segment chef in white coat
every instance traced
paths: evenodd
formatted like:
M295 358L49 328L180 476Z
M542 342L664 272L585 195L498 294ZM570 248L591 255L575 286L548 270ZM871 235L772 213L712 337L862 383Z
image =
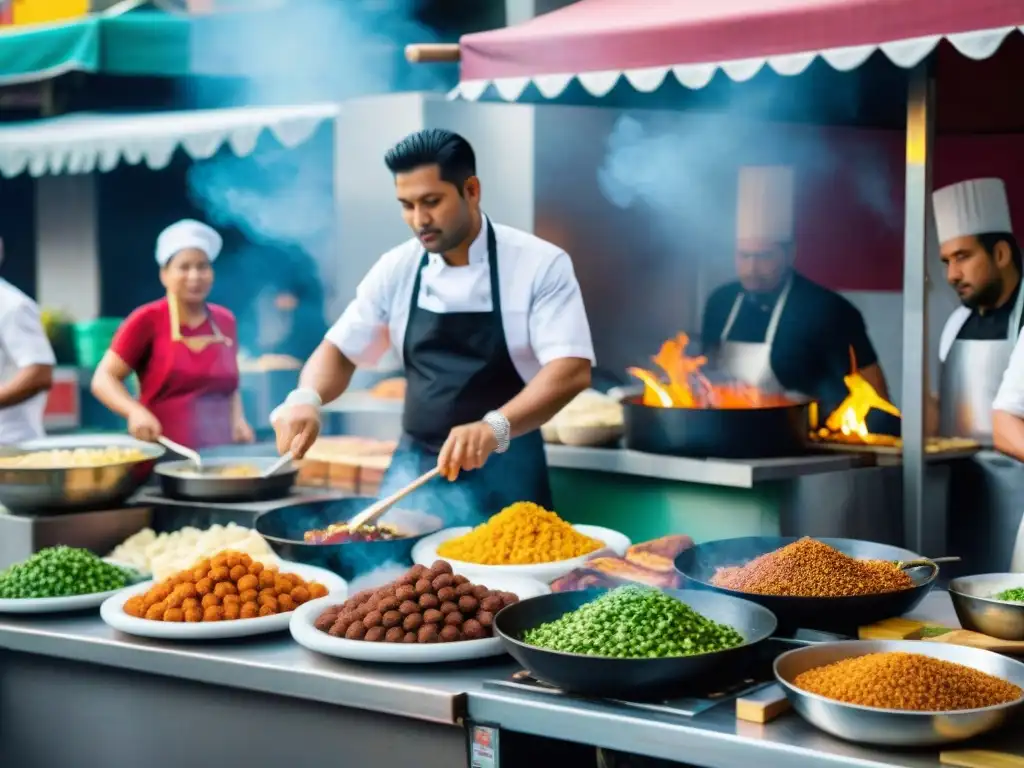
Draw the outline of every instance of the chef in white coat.
M43 420L48 391L51 387L55 356L42 325L39 308L33 300L6 280L0 278L0 445L8 445L44 437ZM3 244L0 240L0 261L3 257Z
M947 280L956 291L962 304L949 316L940 338L939 355L941 364L938 400L938 434L971 437L991 446L993 439L993 404L1021 327L1024 294L1021 290L1021 251L1013 234L1009 207L1005 187L1001 179L984 178L964 181L933 192L934 213L941 257L946 269ZM1008 388L1001 402L1008 404L1012 399Z
M752 166L739 169L735 261L738 280L719 287L710 295L704 310L701 335L703 348L717 370L765 392L785 392L821 400L826 410L838 406L848 393L844 380L851 368L851 349L860 373L882 397L887 397L886 382L860 313L845 297L806 278L793 269L795 169L784 166Z

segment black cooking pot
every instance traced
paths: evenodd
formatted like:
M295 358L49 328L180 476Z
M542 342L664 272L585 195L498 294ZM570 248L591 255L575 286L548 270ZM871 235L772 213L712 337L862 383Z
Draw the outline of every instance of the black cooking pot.
M806 451L809 426L809 402L784 406L735 409L694 408L663 408L644 405L641 396L624 398L625 446L630 449L649 453L696 457L710 457L736 459L753 458L771 458L801 454Z

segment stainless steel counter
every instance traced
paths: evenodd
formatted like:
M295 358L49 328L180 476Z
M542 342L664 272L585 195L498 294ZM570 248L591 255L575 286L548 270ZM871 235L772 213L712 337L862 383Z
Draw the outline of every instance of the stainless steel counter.
M731 705L721 705L691 719L646 714L640 717L610 703L558 699L547 695L485 689L483 681L507 677L516 667L505 659L473 666L392 667L351 664L318 656L298 647L285 635L238 642L195 644L171 644L126 637L105 626L96 616L66 618L3 617L0 621L0 649L170 678L372 712L438 724L460 725L464 716L473 721L499 725L504 730L593 745L714 768L746 768L752 764L793 768L824 766L937 768L939 751L891 752L844 743L819 732L792 712L765 726L735 721ZM944 593L933 594L915 615L956 626L949 599ZM1024 738L1010 730L974 746L1024 755Z

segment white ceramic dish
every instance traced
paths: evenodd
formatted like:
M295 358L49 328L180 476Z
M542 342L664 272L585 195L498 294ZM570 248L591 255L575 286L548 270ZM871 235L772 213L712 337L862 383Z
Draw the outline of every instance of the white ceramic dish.
M502 655L505 651L500 639L496 637L447 643L417 644L370 642L337 638L317 629L313 624L325 608L344 601L330 595L300 606L293 613L290 624L291 635L298 643L307 649L338 658L366 662L418 664L464 661ZM548 586L532 579L495 575L478 582L491 589L514 592L521 600L550 593Z
M64 597L42 598L8 599L0 598L0 614L35 614L71 612L91 609L99 607L110 597L119 593L125 589L131 589L130 585L121 589L89 594ZM129 570L136 570L130 566L107 559L107 562Z
M430 567L436 560L443 559L450 563L455 573L484 578L492 578L497 575L534 579L546 584L581 566L598 551L576 558L545 563L522 565L484 565L455 560L438 555L437 549L443 542L463 535L471 531L471 527L456 527L443 530L424 538L413 547L412 556L414 563ZM606 548L621 556L631 544L630 539L618 532L603 527L587 525L572 526L577 532L604 542Z
M285 613L272 616L229 621L186 623L172 623L137 618L126 614L123 609L124 604L129 598L147 592L154 584L153 580L125 589L104 601L100 608L101 618L111 627L127 634L143 637L174 640L208 640L243 637L270 633L287 630L292 613ZM324 585L330 591L326 599L342 601L347 597L347 583L334 573L318 567L297 563L281 562L280 571L295 573L307 580L316 581Z

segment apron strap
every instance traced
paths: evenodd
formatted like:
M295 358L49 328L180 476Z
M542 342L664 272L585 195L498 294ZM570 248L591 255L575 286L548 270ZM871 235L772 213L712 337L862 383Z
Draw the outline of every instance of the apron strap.
M782 292L775 303L763 343L771 346L777 332L783 310L787 302L793 280L791 274ZM720 336L720 342L726 342L740 310L745 293L741 291L735 299Z
M492 313L501 318L501 304L498 274L496 235L490 221L485 217L484 222L487 227L487 240L489 271L492 299ZM418 309L418 298L421 287L422 277L422 272L429 260L429 253L424 248L414 279L411 302L407 324L411 324L413 315Z

